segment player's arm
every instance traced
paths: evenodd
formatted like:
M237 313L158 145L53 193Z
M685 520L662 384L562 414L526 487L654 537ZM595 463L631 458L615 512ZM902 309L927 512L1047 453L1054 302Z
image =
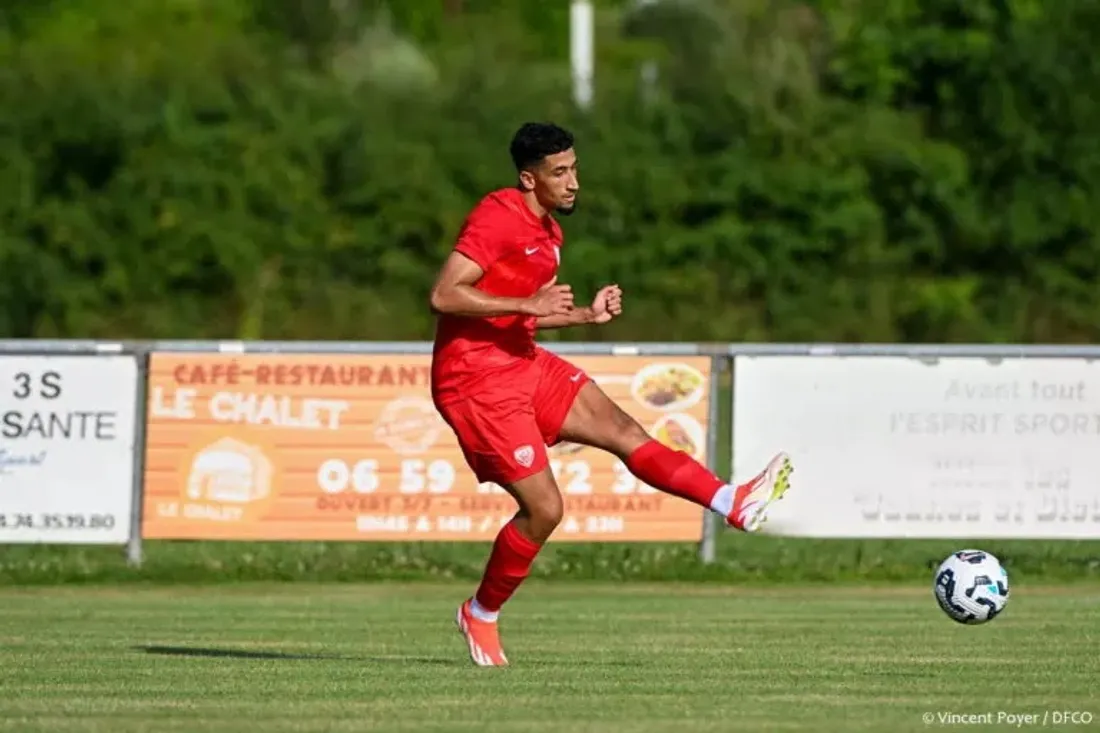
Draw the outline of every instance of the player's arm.
M530 298L514 298L489 295L477 289L475 285L484 273L482 266L461 252L456 251L451 253L438 274L430 294L430 305L433 313L473 317L490 317L516 314L541 317L565 314L572 308L572 295L569 286L550 283Z
M540 318L536 321L538 328L543 329L559 328L572 326L607 323L622 314L622 290L616 283L601 288L596 295L591 306L587 307L576 308L567 313Z
M584 325L596 323L596 316L592 308L589 307L573 308L570 312L562 314L541 317L537 319L536 324L538 329L552 329Z
M457 251L451 253L438 273L430 295L430 305L433 313L475 317L487 317L518 314L523 313L523 299L494 296L485 293L474 287L485 273L479 264L465 255Z

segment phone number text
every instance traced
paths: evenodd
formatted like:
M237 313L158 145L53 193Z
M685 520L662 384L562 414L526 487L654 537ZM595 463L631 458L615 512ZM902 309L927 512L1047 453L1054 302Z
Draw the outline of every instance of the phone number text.
M106 514L35 513L28 513L6 512L0 511L0 531L20 530L21 529L50 531L55 530L60 531L77 529L84 530L109 530L114 528L116 523L114 515Z

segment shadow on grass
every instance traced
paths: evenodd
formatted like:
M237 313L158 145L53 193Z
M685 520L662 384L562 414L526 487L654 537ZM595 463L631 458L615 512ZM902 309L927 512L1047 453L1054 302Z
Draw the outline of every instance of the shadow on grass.
M409 665L470 666L466 656L441 657L408 655L373 655L359 656L293 653L242 649L153 645L138 645L133 650L155 655L201 658L303 661L346 661L366 663L380 663ZM533 658L523 666L531 669L550 667L634 667L636 663L628 660L596 659L545 659Z
M430 664L455 666L465 663L463 659L457 658L400 655L353 656L299 653L223 648L189 647L158 645L139 645L134 650L156 655L186 657L300 661L304 660L337 661L344 661L415 664Z

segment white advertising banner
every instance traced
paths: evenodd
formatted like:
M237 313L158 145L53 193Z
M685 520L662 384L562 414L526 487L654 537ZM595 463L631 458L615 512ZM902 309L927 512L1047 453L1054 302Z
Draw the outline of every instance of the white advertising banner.
M122 544L128 540L131 524L133 457L135 434L135 389L138 376L134 358L126 356L4 356L0 358L0 543Z
M896 357L738 356L735 362L734 415L734 478L745 481L778 450L790 452L795 468L792 491L772 510L764 530L772 534L821 537L1004 538L1100 539L1100 363L1067 358L993 360L955 357L926 361Z

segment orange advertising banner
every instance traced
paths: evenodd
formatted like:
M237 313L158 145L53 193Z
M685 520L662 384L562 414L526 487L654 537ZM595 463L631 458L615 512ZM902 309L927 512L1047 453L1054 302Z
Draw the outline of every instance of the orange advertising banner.
M498 485L478 483L467 467L451 431L430 402L428 355L348 355L176 354L155 353L150 362L143 532L144 538L251 540L489 540L514 514L517 504ZM695 541L701 537L701 508L640 483L616 457L593 448L562 444L551 449L552 465L565 499L566 516L551 541ZM710 358L605 357L570 357L659 440L706 461Z

